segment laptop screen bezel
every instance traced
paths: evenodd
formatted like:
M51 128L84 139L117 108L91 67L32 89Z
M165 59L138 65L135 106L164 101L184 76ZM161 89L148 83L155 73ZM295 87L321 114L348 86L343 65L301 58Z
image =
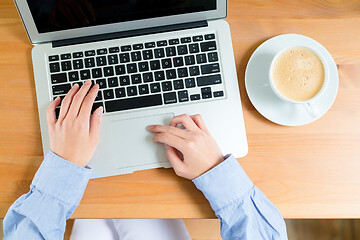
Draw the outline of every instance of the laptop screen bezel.
M29 38L32 44L36 44L74 38L118 32L119 30L124 31L153 27L192 22L217 19L226 18L227 14L227 0L216 0L216 10L214 10L199 12L184 14L139 20L122 22L102 25L80 28L44 33L39 33L37 29L28 5L26 0L15 0L15 3Z

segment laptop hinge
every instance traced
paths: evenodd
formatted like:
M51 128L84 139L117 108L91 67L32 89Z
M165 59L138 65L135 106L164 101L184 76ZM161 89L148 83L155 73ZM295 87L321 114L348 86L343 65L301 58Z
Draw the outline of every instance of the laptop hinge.
M152 34L156 33L160 33L194 28L207 27L208 25L207 21L200 21L196 22L186 23L179 24L148 28L142 29L132 30L120 32L89 36L62 40L52 42L53 48L71 45L80 44L91 42L101 41L121 38Z

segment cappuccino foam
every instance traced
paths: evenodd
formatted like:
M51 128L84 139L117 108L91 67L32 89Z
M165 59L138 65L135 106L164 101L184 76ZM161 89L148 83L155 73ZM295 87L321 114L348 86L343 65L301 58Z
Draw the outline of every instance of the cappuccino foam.
M291 100L300 101L306 101L314 97L321 89L325 80L325 70L322 62L318 56L311 50L304 48L291 48L282 53L274 62L272 70L272 77L275 86L280 93Z

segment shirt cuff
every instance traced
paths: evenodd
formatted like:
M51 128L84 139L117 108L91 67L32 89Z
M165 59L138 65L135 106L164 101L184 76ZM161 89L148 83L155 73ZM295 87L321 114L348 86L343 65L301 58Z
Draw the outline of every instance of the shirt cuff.
M203 193L210 203L212 209L216 212L226 206L239 199L242 199L246 193L250 192L250 191L254 186L252 182L248 177L234 156L230 155L228 158L212 169L193 180L194 183L199 190Z
M41 165L36 173L31 186L35 188L42 193L53 197L63 202L77 205L80 201L84 192L90 177L92 173L92 170L88 168L84 168L74 164L60 157L51 151L49 151L43 161Z

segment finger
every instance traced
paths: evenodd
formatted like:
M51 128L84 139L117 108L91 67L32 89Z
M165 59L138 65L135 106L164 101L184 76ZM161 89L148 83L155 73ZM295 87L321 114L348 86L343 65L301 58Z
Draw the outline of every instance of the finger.
M182 124L187 130L194 131L199 129L192 119L186 114L182 114L184 115L175 116L171 121L170 126L176 127L178 124Z
M172 166L177 174L180 172L182 172L184 167L184 163L183 161L178 154L176 149L170 146L165 146L166 150L166 155Z
M72 102L69 108L68 115L67 113L67 118L73 119L77 117L80 109L80 107L88 91L91 86L91 81L89 80L87 80L73 98Z
M90 138L93 139L98 139L99 135L100 128L102 115L103 113L103 107L100 107L96 109L91 117L90 124Z
M208 132L208 130L204 121L201 115L199 114L194 115L190 116L190 117L200 129Z
M162 143L170 146L173 147L182 152L184 145L185 140L179 137L169 133L158 133L153 137L153 141L156 142Z
M56 123L55 112L56 107L59 105L61 99L59 98L61 97L57 97L54 101L52 101L47 109L47 120L48 128L54 129L54 124Z
M150 125L147 127L148 131L155 133L170 133L179 137L183 138L183 139L187 138L189 134L186 130L180 129L176 127L171 126L157 125Z
M60 112L59 116L58 121L62 121L66 116L69 110L69 107L72 101L74 96L78 90L79 89L79 85L77 84L75 84L70 90L62 101L61 107L60 108Z
M91 110L95 99L97 95L99 89L99 85L97 84L95 84L86 96L81 105L78 116L80 117L78 118L83 118L87 120L90 118Z

